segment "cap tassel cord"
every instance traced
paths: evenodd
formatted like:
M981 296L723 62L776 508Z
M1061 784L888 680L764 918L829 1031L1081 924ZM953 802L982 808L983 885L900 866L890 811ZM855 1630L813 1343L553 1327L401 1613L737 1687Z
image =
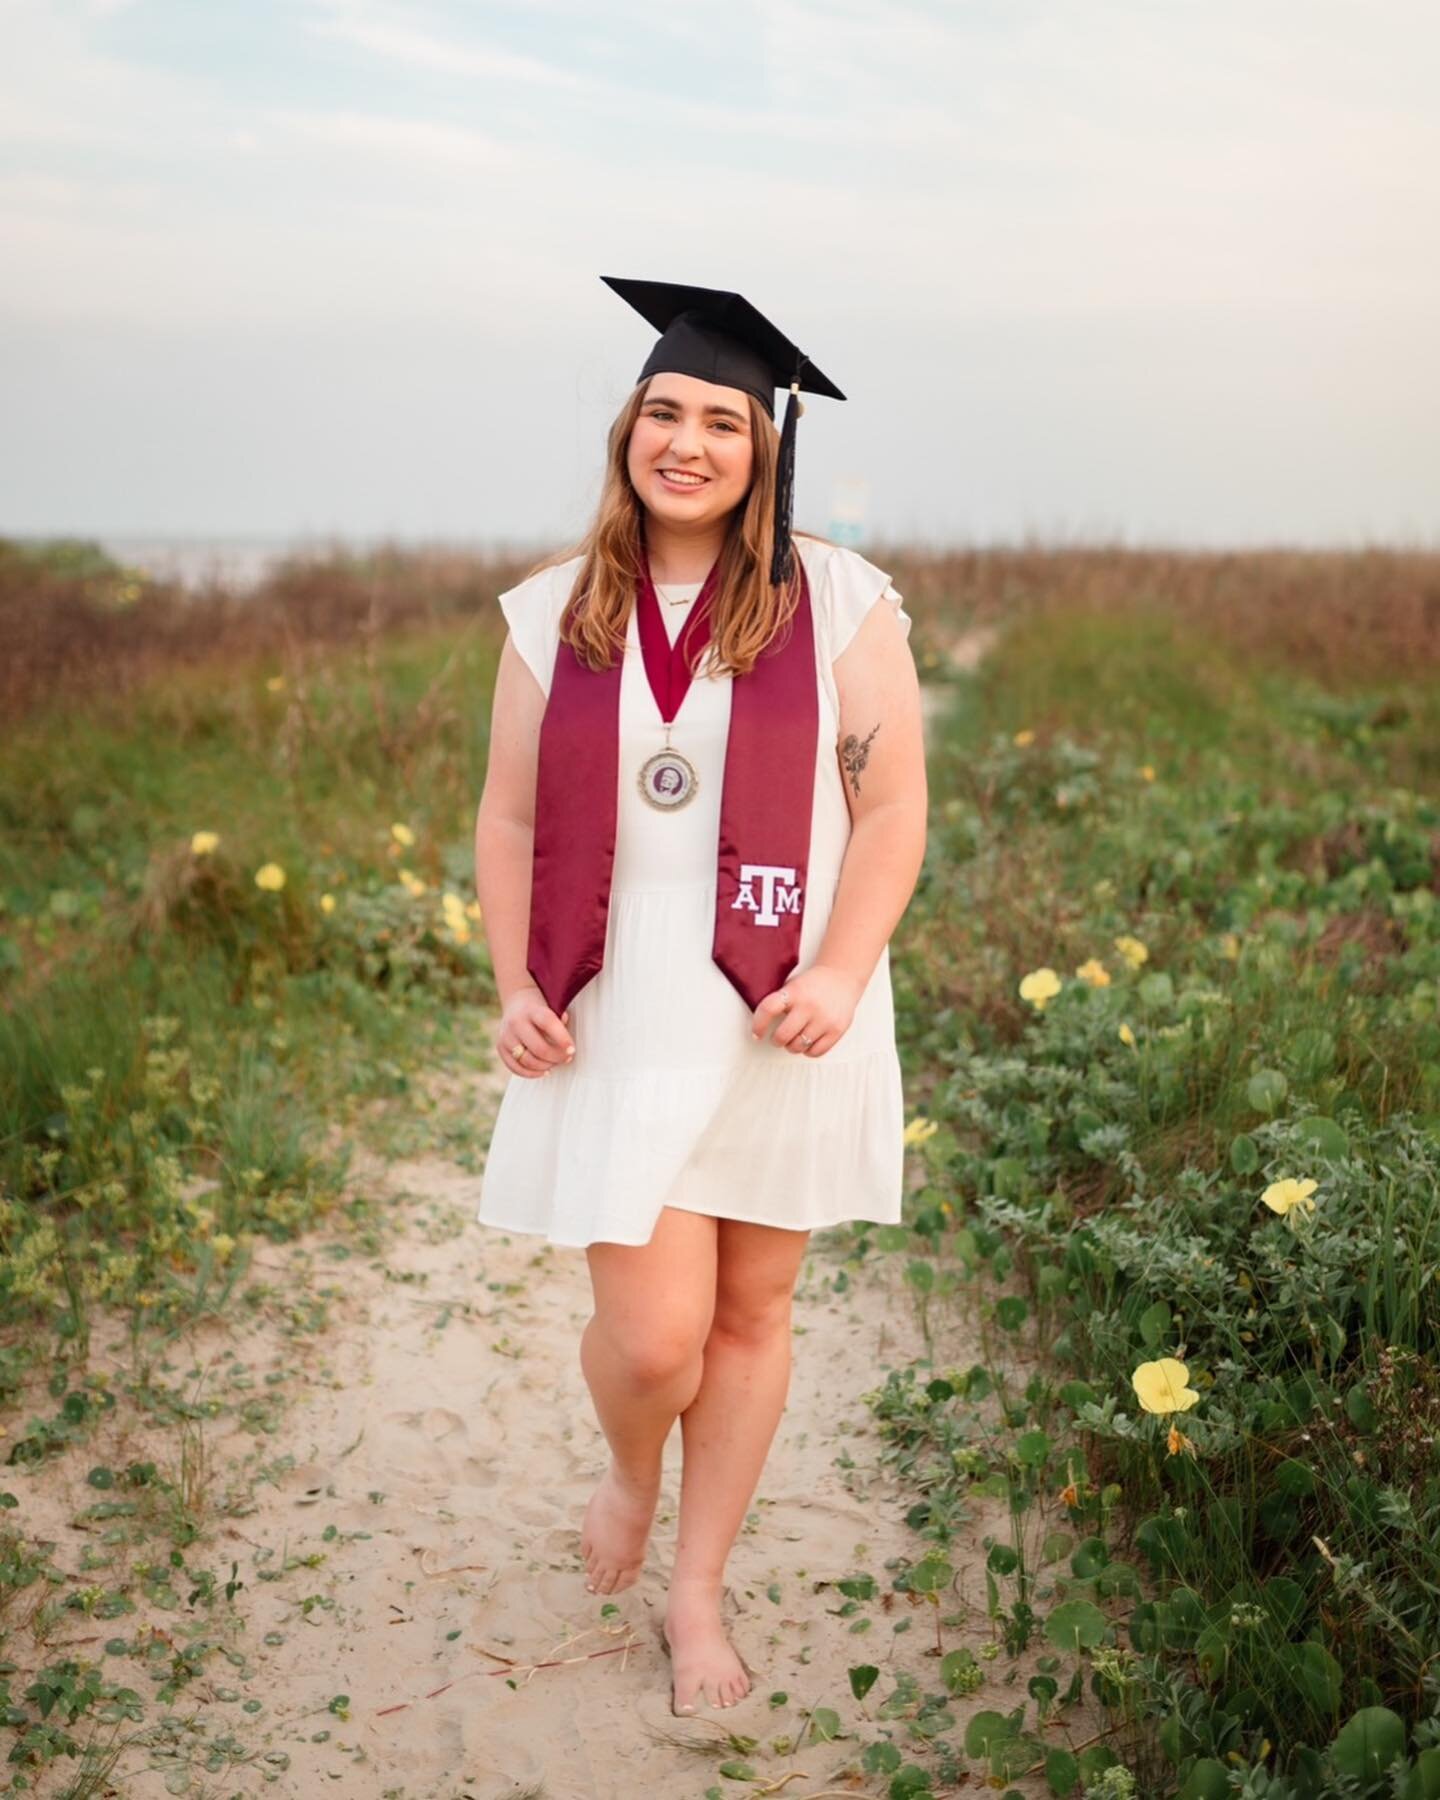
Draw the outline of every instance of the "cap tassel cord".
M800 374L807 359L802 357L790 386L781 433L776 479L774 534L770 580L773 586L788 583L793 569L791 531L793 512L796 422L804 407L799 398Z

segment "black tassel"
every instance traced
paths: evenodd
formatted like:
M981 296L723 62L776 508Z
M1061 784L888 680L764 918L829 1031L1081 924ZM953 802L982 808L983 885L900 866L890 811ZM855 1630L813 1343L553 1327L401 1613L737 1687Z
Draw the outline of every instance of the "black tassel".
M789 392L782 426L776 477L773 551L770 578L773 587L788 583L793 569L791 530L793 513L796 422L804 407L799 398L798 386L800 371L806 359L802 357Z

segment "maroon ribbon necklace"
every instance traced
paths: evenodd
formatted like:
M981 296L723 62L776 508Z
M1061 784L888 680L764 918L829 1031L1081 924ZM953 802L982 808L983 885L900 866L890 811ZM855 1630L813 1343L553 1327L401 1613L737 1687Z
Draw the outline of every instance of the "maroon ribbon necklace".
M818 734L818 709L812 605L804 564L798 561L801 599L782 643L771 642L748 673L733 678L718 835L713 959L752 1011L765 995L779 988L798 962L808 861ZM588 669L572 645L560 640L539 738L527 967L557 1015L603 966L614 858L619 786L619 708L623 659L600 671ZM638 770L642 796L664 811L686 804L697 787L693 766L669 746L670 730L691 683L690 653L711 641L710 609L720 574L717 560L673 645L668 640L643 545L636 599L637 625L648 686L666 730L666 746Z

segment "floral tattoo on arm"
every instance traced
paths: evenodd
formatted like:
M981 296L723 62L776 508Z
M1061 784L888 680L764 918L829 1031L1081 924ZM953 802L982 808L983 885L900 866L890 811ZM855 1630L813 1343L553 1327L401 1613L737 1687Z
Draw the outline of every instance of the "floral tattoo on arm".
M856 795L860 792L859 776L868 761L870 744L879 728L878 721L863 741L852 733L845 736L840 745L840 757Z

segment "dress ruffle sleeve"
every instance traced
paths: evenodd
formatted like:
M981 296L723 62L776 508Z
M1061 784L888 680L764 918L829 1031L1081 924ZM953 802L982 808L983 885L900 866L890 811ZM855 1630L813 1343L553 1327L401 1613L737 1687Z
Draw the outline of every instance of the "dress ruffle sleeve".
M907 637L912 621L888 574L848 547L836 546L830 549L825 578L831 661L838 660L872 607L882 598L890 604Z
M547 697L551 686L561 618L579 565L578 560L539 571L498 596L498 603L508 626L512 643Z

